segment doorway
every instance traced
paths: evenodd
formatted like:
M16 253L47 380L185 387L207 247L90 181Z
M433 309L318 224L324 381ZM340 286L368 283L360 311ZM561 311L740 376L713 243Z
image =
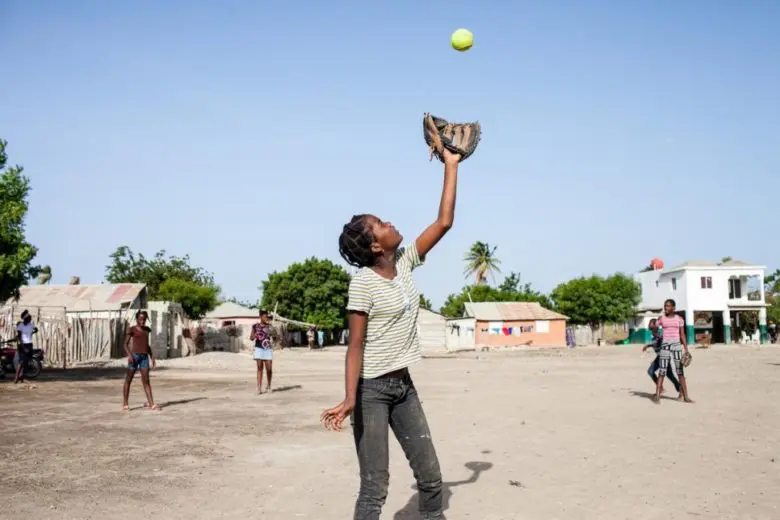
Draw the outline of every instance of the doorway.
M712 343L725 343L724 332L723 312L712 312Z

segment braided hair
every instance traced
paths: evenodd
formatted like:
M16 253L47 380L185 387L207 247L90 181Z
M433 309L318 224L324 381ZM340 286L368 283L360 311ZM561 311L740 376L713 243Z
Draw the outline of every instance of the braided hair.
M339 250L341 257L350 265L357 267L370 267L374 265L376 261L376 254L371 250L371 246L375 241L374 237L368 226L365 214L353 216L350 222L344 225L343 230L339 238Z

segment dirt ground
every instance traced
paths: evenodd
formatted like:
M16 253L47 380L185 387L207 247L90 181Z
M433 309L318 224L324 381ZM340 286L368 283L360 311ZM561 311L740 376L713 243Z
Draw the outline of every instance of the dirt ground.
M527 519L780 519L778 492L780 488L780 348L726 347L695 351L689 376L693 406L665 399L659 407L647 399L652 386L645 372L652 355L641 357L637 347L596 347L568 351L471 353L449 358L426 359L412 370L428 416L444 473L447 519L502 520ZM0 381L0 445L3 519L243 519L247 518L341 520L350 518L359 480L350 429L340 434L324 431L318 423L319 412L342 398L343 351L315 352L279 352L275 362L275 394L254 396L253 365L247 356L220 353L167 362L152 375L156 400L165 407L160 413L146 410L139 380L132 390L131 413L120 413L122 368L50 370L30 389ZM397 443L392 439L390 492L383 519L417 518L412 474Z

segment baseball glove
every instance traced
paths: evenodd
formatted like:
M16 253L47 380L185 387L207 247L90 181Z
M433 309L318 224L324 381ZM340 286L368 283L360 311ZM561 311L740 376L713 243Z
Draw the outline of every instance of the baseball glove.
M461 155L460 162L464 161L474 153L481 138L481 127L478 122L468 123L451 123L446 120L425 113L424 118L424 138L430 149L431 161L434 155L443 162L442 153L445 148L455 154Z
M684 368L685 367L689 367L692 361L692 356L689 352L685 352L683 355L681 362Z

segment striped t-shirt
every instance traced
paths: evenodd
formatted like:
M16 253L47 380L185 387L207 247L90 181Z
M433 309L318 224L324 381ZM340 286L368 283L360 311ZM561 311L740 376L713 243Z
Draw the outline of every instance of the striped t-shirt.
M684 320L678 315L675 314L671 316L672 317L664 315L658 318L657 322L658 326L662 328L662 337L664 343L673 343L680 342L680 327L684 327Z
M417 327L419 308L419 295L412 278L412 271L423 264L424 260L419 257L414 243L406 247L398 249L396 256L396 277L392 280L384 278L370 268L361 268L353 277L349 286L347 310L367 313L368 317L361 374L361 378L375 378L384 374L407 367L422 358L419 342Z

